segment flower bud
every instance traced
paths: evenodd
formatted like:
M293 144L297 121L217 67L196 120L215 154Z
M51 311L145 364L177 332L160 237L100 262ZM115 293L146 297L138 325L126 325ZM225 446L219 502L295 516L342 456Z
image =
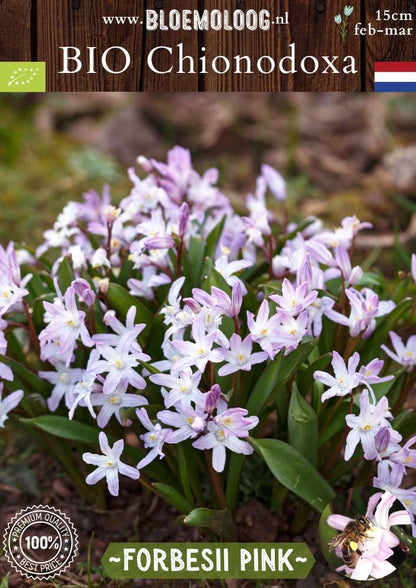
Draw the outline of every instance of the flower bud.
M93 278L94 284L99 291L100 292L104 294L108 291L109 283L109 278L103 278L103 279L96 277Z
M110 261L108 260L106 251L104 248L100 247L94 253L91 259L91 264L93 268L104 267L111 267Z
M168 249L174 247L174 241L170 236L166 235L157 235L146 240L145 245L148 249Z
M78 278L72 282L72 286L74 290L81 300L85 302L89 307L93 305L96 297L95 294L91 288L89 283L83 278Z
M390 440L390 432L388 427L381 427L375 436L375 445L376 449L379 454L384 452L387 448L389 444Z
M205 430L206 424L206 423L203 417L198 416L193 419L193 420L191 425L192 429L196 431L198 434L201 433Z
M185 201L181 206L179 211L178 220L178 226L179 236L182 240L184 236L187 228L188 222L189 222L190 212L188 204Z
M208 414L212 414L216 408L221 397L221 389L218 384L214 384L210 390L206 393L205 398L205 410Z
M190 308L192 312L197 313L199 313L201 309L198 303L192 298L185 298L184 300L184 304Z

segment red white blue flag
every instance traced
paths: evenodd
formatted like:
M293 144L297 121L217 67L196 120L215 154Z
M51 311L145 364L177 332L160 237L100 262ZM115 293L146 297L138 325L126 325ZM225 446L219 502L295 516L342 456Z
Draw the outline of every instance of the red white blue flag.
M375 62L375 92L416 92L416 62Z

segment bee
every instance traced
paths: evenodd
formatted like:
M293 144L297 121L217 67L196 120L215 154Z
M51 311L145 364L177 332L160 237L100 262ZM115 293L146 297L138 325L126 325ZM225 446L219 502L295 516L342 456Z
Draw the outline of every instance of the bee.
M342 558L347 567L352 569L355 568L361 554L359 547L361 542L365 539L371 537L371 532L373 528L373 523L366 517L358 514L354 519L347 524L344 530L331 540L328 544L330 551L334 550L338 547L340 547Z

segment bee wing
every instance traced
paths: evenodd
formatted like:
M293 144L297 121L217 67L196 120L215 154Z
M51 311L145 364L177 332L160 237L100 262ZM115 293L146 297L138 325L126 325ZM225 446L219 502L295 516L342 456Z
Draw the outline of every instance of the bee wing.
M328 545L331 552L341 545L345 537L345 533L340 533L328 542Z

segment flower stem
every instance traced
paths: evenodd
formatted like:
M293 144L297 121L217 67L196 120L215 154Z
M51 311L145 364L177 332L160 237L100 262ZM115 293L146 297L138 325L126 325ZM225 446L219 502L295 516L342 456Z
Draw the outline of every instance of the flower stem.
M29 307L25 299L22 300L25 314L27 318L29 333L29 335L35 350L39 356L40 350L39 341L30 311Z
M221 509L227 508L226 500L221 480L219 475L213 468L211 459L212 451L207 449L205 452L205 456L209 473L213 487L214 492L219 505Z

